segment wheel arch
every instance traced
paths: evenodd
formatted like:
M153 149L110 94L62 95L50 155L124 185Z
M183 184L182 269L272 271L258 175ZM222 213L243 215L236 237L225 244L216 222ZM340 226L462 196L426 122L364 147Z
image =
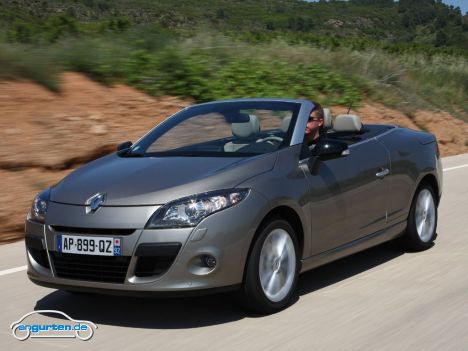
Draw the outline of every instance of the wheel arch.
M286 205L280 205L270 210L263 218L260 223L257 227L254 235L251 241L246 259L244 263L244 267L243 280L245 279L246 267L252 251L255 242L264 226L270 221L274 219L283 219L289 223L294 229L299 246L299 250L302 259L304 252L304 226L298 213L292 208Z
M427 174L419 181L418 186L416 189L420 188L422 184L429 184L433 189L435 193L436 199L435 198L437 207L438 206L440 201L440 197L439 186L437 179L433 174Z
M400 245L404 250L415 251L420 251L428 249L434 245L434 241L437 236L437 208L440 200L439 185L436 176L429 173L422 176L418 183L413 195L410 209L408 214L407 227L405 231L398 241ZM432 192L434 193L435 209L435 215L434 220L435 222L434 229L430 237L426 240L422 238L416 227L417 227L415 213L417 197L421 190L428 187L432 188Z

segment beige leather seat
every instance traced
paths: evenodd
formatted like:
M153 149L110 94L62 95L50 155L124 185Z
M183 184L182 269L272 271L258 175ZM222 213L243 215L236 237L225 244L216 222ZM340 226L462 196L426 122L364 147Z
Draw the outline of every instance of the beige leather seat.
M288 116L284 118L283 117L281 128L282 131L286 133L288 131L290 123L291 123L292 116Z
M249 115L249 121L242 123L232 123L231 128L233 136L238 137L233 141L229 142L224 145L224 152L234 152L244 147L256 142L257 136L260 130L260 125L258 117L254 115Z
M331 112L329 108L323 108L324 116L324 123L323 128L326 130L332 129L333 127L333 120Z
M362 123L360 118L356 115L348 114L342 114L336 116L333 126L333 130L337 132L358 132L360 131L362 127Z

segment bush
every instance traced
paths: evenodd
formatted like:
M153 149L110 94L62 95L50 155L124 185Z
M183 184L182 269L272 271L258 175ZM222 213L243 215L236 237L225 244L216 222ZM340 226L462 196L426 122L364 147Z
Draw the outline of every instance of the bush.
M152 27L143 31L132 28L124 33L110 33L98 38L79 37L58 42L41 50L30 45L6 46L0 53L0 78L22 77L32 79L53 89L57 89L57 73L62 70L80 71L102 82L109 84L120 81L153 95L166 95L189 96L200 102L218 99L245 97L278 97L305 98L319 101L326 105L341 104L355 106L365 97L399 108L442 108L465 118L468 111L468 64L464 57L442 54L424 55L409 52L394 54L379 49L355 50L345 47L331 49L300 43L294 45L275 40L268 44L250 44L217 36L204 35L183 39L179 36L168 38L160 28Z
M24 55L24 52L21 47L5 46L0 45L0 79L15 79L20 78L34 81L44 86L53 91L59 91L58 74L60 70L54 62L48 58L46 51L37 49L28 53L28 55Z

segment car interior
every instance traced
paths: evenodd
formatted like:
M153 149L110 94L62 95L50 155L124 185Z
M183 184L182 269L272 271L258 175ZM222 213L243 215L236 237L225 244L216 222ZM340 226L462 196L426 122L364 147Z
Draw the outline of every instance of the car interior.
M334 121L329 109L324 109L324 115L325 121L324 125L325 133L325 137L328 138L338 140L345 142L349 145L372 138L383 133L388 130L394 128L392 125L372 124L362 124L360 117L353 114L340 114L335 117Z
M234 139L228 142L224 146L224 152L231 152L262 153L275 151L282 142L285 134L288 129L290 121L284 121L281 130L266 130L261 132L259 118L255 115L247 115L247 122L232 123L231 128Z
M230 123L232 136L230 137L193 144L171 150L177 153L185 152L194 153L211 153L215 156L232 156L234 157L260 154L272 152L279 149L288 131L292 118L291 116L287 116L282 119L280 127L271 129L261 129L260 120L257 115L238 112L235 120ZM322 137L341 141L350 145L377 136L394 127L389 125L371 124L363 125L359 116L352 114L342 114L338 115L334 118L328 108L324 108L324 124Z
M261 131L259 118L254 115L249 115L245 117L246 122L232 123L231 127L233 138L224 145L224 152L264 153L276 150L282 142L291 122L291 116L283 118L281 129ZM352 114L339 114L334 119L329 108L324 108L324 132L322 135L327 138L343 141L349 145L374 137L394 127L393 126L376 124L369 124L363 125L359 116Z

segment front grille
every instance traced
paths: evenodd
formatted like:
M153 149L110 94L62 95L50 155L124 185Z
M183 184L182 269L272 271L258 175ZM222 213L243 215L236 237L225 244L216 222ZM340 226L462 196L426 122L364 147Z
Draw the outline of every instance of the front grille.
M93 234L108 235L112 235L121 236L130 235L134 233L136 229L119 229L97 228L89 228L73 227L61 226L53 225L52 228L57 232L61 233L80 234Z
M69 254L54 252L50 252L53 264L55 268L58 277L62 278L111 283L123 283L126 275L131 257L125 256L99 256L91 255Z

